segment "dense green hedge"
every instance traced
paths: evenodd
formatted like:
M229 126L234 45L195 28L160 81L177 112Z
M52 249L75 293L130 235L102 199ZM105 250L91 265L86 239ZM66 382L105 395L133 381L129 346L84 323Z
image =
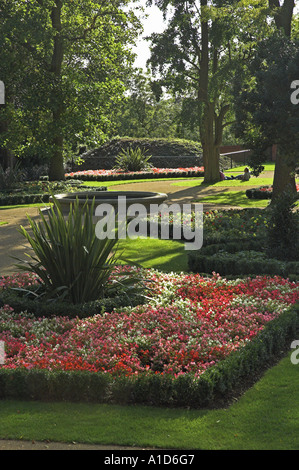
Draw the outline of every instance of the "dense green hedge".
M144 297L141 295L128 296L130 295L115 296L110 298L105 298L80 304L73 305L68 302L57 301L47 302L41 298L41 300L33 300L23 295L18 295L14 288L0 291L0 303L9 305L13 308L15 312L19 313L27 311L38 317L65 316L73 318L76 317L83 318L88 317L105 312L111 312L114 308L141 305L144 301Z
M264 253L251 250L246 251L240 251L235 253L231 253L227 251L217 252L213 255L209 255L199 252L191 252L188 256L188 267L191 272L198 273L209 273L216 272L222 276L233 275L261 275L265 274L272 275L277 275L296 278L299 274L299 262L293 261L286 262L275 259L268 259ZM209 249L213 250L213 245L211 245Z
M230 354L228 358L207 370L199 378L195 378L192 374L188 374L173 378L168 375L148 374L141 374L132 378L124 376L114 377L109 374L78 371L59 371L15 369L0 369L0 399L59 401L107 403L132 404L142 404L160 406L176 406L198 408L210 406L219 399L224 399L232 391L250 377L254 376L270 363L288 344L294 336L298 323L299 306L286 311L276 319L268 323L265 327L254 339L241 349Z
M17 192L13 194L0 193L0 206L15 205L21 205L41 203L49 203L49 201L51 194L47 192L40 193L34 194L22 194ZM78 191L89 191L93 190L100 191L106 191L108 187L97 187L93 188L89 186L78 188ZM62 193L67 191L60 190L58 192Z
M27 194L27 195L15 193L16 194L5 195L1 195L0 198L0 206L15 205L35 204L38 203L47 203L49 202L50 194L44 193L43 195L42 193L38 194Z

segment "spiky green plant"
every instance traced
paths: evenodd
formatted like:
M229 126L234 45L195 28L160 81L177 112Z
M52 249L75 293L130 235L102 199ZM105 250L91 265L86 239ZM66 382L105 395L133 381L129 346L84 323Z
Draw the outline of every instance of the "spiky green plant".
M21 225L19 231L27 240L33 249L34 255L27 254L30 260L17 265L21 269L34 273L39 277L44 294L49 298L59 298L76 304L101 298L105 293L109 277L116 264L115 247L118 241L116 226L115 238L98 239L96 235L93 219L95 199L90 206L87 202L81 207L78 199L71 205L69 214L66 218L63 214L61 206L56 198L52 195L54 202L47 216L40 210L41 221L37 222L27 216L30 224L31 234Z
M149 162L151 155L146 155L146 151L144 151L138 147L137 148L129 147L121 152L116 158L116 162L115 169L120 169L124 171L140 171L149 169L153 166Z

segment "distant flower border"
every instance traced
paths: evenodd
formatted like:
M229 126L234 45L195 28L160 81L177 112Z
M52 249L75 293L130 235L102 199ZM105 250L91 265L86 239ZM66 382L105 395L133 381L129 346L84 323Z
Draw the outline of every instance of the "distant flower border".
M200 167L172 168L158 168L154 167L147 171L129 172L125 172L118 170L88 170L66 173L66 179L74 179L98 181L110 180L111 179L115 180L138 179L145 179L169 177L182 177L187 176L196 177L200 177L204 176L204 167L202 166Z
M246 190L246 196L250 199L271 199L272 197L272 193L273 187L272 185L270 186L262 186L258 188L255 188ZM297 193L299 198L299 184L296 184Z

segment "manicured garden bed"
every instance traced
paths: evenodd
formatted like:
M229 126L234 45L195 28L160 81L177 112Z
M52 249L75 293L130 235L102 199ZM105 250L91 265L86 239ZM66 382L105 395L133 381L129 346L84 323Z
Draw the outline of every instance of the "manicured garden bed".
M268 360L285 342L297 323L297 314L290 309L299 298L299 284L277 277L261 277L230 281L215 275L209 278L191 274L176 274L145 270L143 275L151 281L152 292L146 304L134 307L119 308L111 313L89 316L85 318L58 316L40 319L29 312L17 313L9 306L1 307L0 340L5 341L6 361L0 370L1 398L17 398L88 400L102 402L142 403L200 407L210 403L216 397L225 393ZM25 287L32 282L28 276L2 279L2 288L9 285Z
M70 178L75 179L77 178L81 180L96 181L117 180L143 179L150 178L148 179L156 178L175 177L190 176L194 177L195 176L199 177L204 176L204 167L192 167L188 168L152 168L146 171L124 172L120 170L90 170L71 172L66 174L66 179Z

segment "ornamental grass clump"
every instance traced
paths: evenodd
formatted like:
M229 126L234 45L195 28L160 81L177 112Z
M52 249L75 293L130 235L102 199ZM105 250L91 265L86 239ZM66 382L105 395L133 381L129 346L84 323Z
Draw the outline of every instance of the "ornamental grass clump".
M130 147L122 151L116 158L116 162L115 169L122 170L127 172L132 171L136 171L149 170L153 166L149 162L152 156L146 155L146 151L143 151L140 147L134 148Z
M100 239L96 237L93 219L95 199L90 206L87 202L80 207L78 199L71 205L69 215L65 218L58 200L52 195L54 203L47 216L40 211L41 222L36 222L28 216L32 235L21 225L19 231L28 241L34 251L33 255L26 254L31 259L17 265L19 268L37 275L40 281L39 289L35 296L42 294L43 298L61 300L76 304L96 300L106 295L109 288L108 281L118 259L114 254L117 241L117 227L114 239L110 238Z

